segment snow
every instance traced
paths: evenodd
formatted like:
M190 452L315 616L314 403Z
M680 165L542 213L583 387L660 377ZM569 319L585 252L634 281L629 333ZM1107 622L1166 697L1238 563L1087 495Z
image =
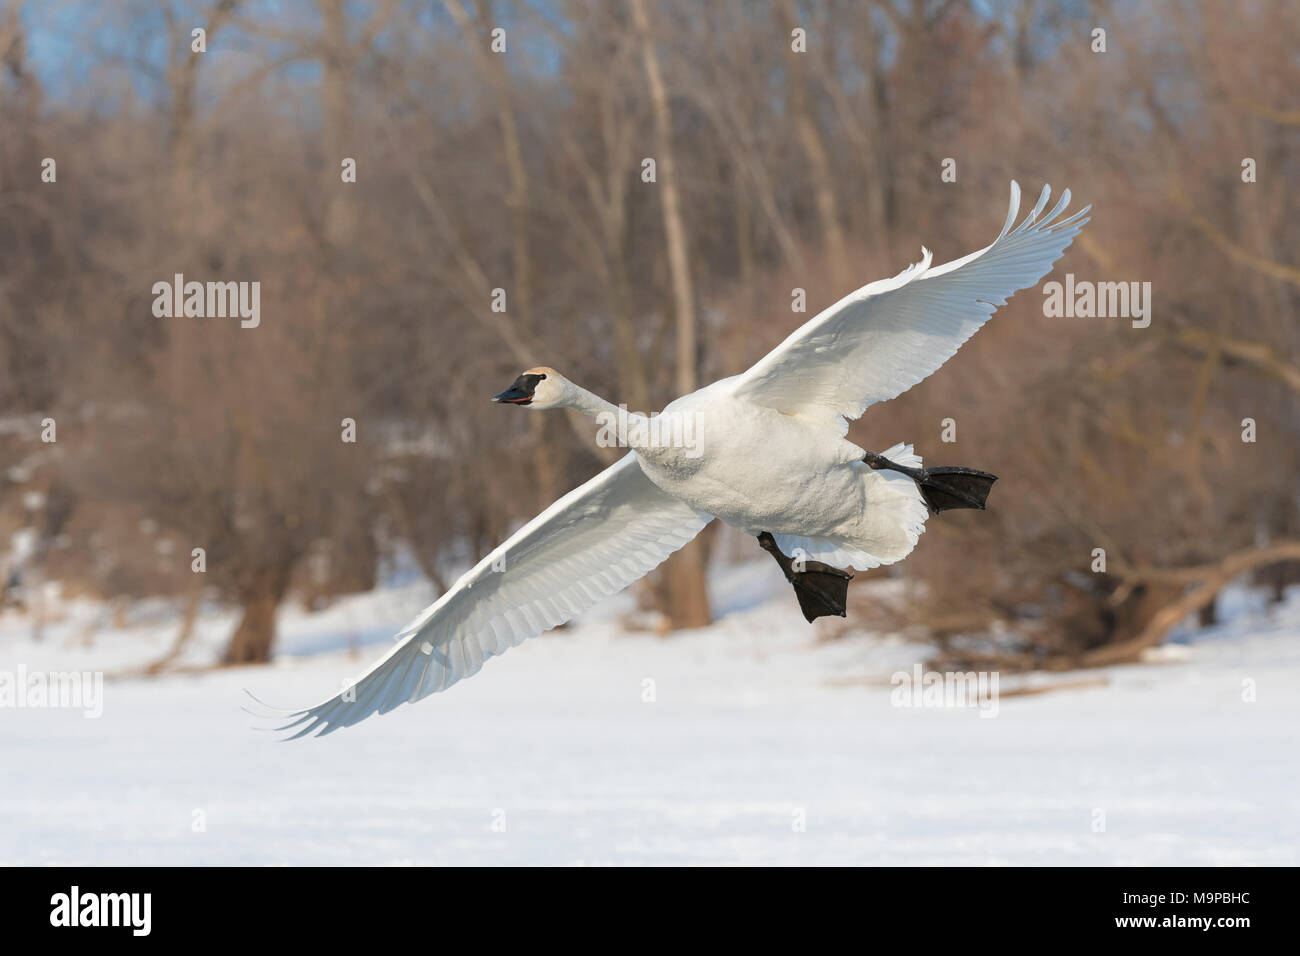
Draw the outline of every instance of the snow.
M923 659L925 649L896 635L864 635L818 643L774 567L754 563L724 572L713 583L722 618L714 627L665 639L620 627L627 596L609 602L572 627L528 641L447 692L325 738L283 743L243 710L243 687L272 704L297 707L324 698L366 667L431 596L414 581L348 599L319 614L284 608L280 656L271 667L184 673L149 679L120 675L164 653L178 624L166 605L140 606L123 630L112 630L101 608L73 602L36 643L28 619L10 611L0 616L0 672L105 670L103 717L87 720L78 709L0 708L0 864L1296 864L1300 835L1296 729L1300 728L1300 593L1270 611L1252 591L1233 591L1228 623L1200 633L1185 632L1152 663L1075 674L1034 676L1023 685L1085 684L1021 697L1004 675L995 718L972 709L892 707L890 675ZM233 623L229 611L205 610L189 662L209 660ZM80 640L89 620L102 620L89 648Z

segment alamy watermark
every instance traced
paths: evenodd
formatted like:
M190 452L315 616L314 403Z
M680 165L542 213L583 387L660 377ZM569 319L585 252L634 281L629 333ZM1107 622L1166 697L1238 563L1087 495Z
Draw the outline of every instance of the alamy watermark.
M54 672L28 671L24 664L19 664L14 672L0 670L0 708L23 709L81 709L85 719L99 719L103 712L103 672Z
M947 672L925 671L918 662L910 671L897 671L891 677L891 705L902 708L979 708L981 718L997 717L998 711L999 672Z
M698 458L703 453L698 415L689 412L671 413L652 416L629 412L626 405L620 405L617 412L600 412L595 419L600 428L595 439L600 447L628 447L642 449L682 448L687 458Z
M152 309L154 317L240 318L241 328L256 328L260 323L260 281L211 281L207 282L185 281L183 274L177 273L171 282L161 281L154 283L151 290L155 297Z
M1075 280L1073 273L1067 273L1064 282L1051 281L1043 284L1042 290L1044 295L1043 315L1050 318L1131 318L1133 328L1146 328L1151 324L1152 310L1151 282L1095 282L1088 280Z
M130 928L133 936L150 936L152 894L148 892L114 893L82 892L80 886L72 885L68 893L56 893L51 898L50 925L56 927L113 927Z

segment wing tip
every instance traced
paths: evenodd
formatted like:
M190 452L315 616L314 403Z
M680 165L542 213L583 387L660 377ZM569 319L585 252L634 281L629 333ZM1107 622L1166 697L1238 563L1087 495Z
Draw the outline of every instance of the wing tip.
M251 716L264 720L288 721L269 727L251 727L257 731L278 733L290 730L298 727L306 722L306 726L297 732L287 737L280 738L279 742L284 742L302 737L315 732L318 736L344 725L337 722L332 724L323 717L320 712L324 704L304 710L293 710L275 707L260 699L247 688L243 688L243 693L254 702L260 710L241 705L240 709ZM321 730L323 724L327 729Z
M242 688L244 694L260 707L268 713L258 714L241 705L241 709L255 716L266 717L280 717L293 716L302 711L298 711L276 707L262 700L255 695L247 688Z
M1006 236L1014 224L1015 218L1018 213L1020 204L1020 188L1018 183L1014 178L1010 182L1010 196L1008 214L999 238Z
M1068 214L1064 219L1060 218L1066 211L1073 196L1069 188L1063 189L1056 204L1048 214L1041 215L1051 196L1051 185L1045 183L1034 207L1019 226L1014 226L1014 221L1019 209L1020 192L1018 183L1013 179L1011 183L1011 201L1007 220L997 240L1029 233L1059 232L1069 230L1074 233L1089 221L1088 214L1092 208L1091 204Z

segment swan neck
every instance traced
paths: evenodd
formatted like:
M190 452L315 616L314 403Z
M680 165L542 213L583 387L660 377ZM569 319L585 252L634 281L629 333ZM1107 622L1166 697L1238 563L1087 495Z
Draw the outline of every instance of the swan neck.
M579 411L592 418L600 427L597 437L597 443L605 447L617 447L630 448L640 451L649 451L653 449L653 430L647 427L651 419L643 414L629 411L624 405L617 406L584 389L570 383L571 387L566 405Z
M618 407L582 387L570 383L569 394L565 403L568 406L594 419L602 415L618 414Z

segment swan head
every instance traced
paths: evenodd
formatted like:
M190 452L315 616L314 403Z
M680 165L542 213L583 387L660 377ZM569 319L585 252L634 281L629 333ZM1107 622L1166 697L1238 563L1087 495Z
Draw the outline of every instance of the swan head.
M522 405L542 409L553 408L564 404L568 394L569 382L551 367L534 367L523 372L509 388L493 397L494 402L506 404Z

